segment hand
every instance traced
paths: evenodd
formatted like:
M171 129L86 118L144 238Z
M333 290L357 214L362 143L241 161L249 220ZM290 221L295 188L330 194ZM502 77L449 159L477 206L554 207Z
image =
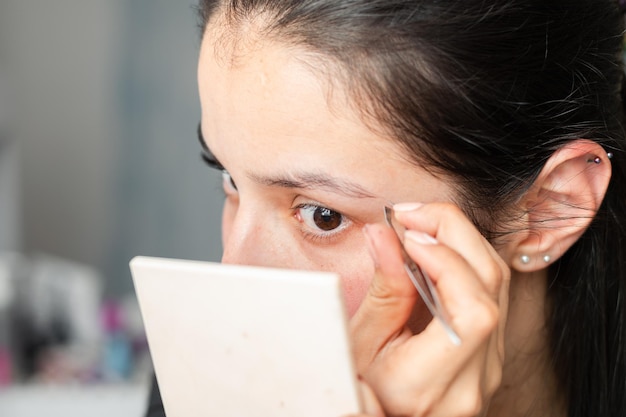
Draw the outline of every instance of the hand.
M396 205L396 219L407 228L405 248L409 255L432 278L452 326L463 341L460 346L453 345L439 320L431 320L420 333L414 335L407 325L414 310L425 307L404 270L398 242L390 228L381 224L367 225L365 232L369 239L376 264L376 271L366 296L350 323L357 370L360 376L371 388L375 396L366 388L363 394L366 412L374 415L401 416L480 416L485 412L491 397L500 384L504 355L504 329L507 312L510 271L502 259L456 206L442 203L432 203L403 212Z

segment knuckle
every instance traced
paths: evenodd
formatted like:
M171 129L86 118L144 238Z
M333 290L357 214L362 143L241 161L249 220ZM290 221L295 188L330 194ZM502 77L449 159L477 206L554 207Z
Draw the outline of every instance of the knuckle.
M466 395L459 399L458 404L457 402L458 409L457 413L458 417L472 417L477 415L481 412L483 405L483 401L482 397L477 389L476 391L471 391Z
M510 281L511 276L511 272L510 269L506 263L502 258L498 257L497 260L497 264L500 270L500 276L501 282L506 282Z
M491 294L497 294L501 286L503 279L503 272L500 265L496 262L486 264L484 267L483 276L484 276L483 281L486 288Z
M430 400L423 395L418 398L412 397L409 401L406 397L401 399L397 395L390 398L386 398L387 401L382 401L384 402L383 406L389 415L396 416L412 416L410 417L427 416L433 412L435 402Z
M461 217L465 218L465 216L461 209L457 205L450 203L443 202L436 204L436 210L445 218L456 218Z
M502 274L502 270L500 266L497 262L488 262L490 263L485 263L487 264L483 266L483 270L486 276L492 281L500 281Z
M393 298L393 292L386 283L380 282L383 280L377 279L373 279L369 287L369 295L375 300L385 303L389 302L389 300Z
M428 416L432 415L433 411L439 407L443 397L444 391L438 387L432 387L429 389L424 388L417 393L413 392L408 396L406 391L397 389L392 393L386 393L389 395L383 395L384 401L383 407L388 413L388 415L399 416L409 416L413 417L424 416Z
M427 416L431 414L434 409L436 404L440 401L442 395L438 394L432 393L429 395L422 395L419 401L412 407L412 411L409 415L416 416Z
M474 309L472 320L476 333L484 337L489 336L492 332L498 328L500 315L498 306L491 300L486 300Z
M367 292L367 296L378 302L385 304L395 301L396 289L393 284L394 280L389 278L384 275L380 271L376 271L372 280L369 285Z

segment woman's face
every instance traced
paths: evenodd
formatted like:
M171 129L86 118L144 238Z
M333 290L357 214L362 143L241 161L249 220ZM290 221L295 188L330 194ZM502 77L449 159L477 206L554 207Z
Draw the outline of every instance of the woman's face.
M205 35L199 59L199 90L202 108L202 133L207 148L225 170L224 190L226 194L223 216L223 262L286 268L331 271L341 274L349 315L353 314L364 295L375 269L362 228L366 223L383 222L383 206L390 203L410 202L450 201L452 194L450 187L402 158L402 150L389 139L369 129L351 105L340 84L331 85L311 69L316 62L301 51L265 42L239 45L235 50Z

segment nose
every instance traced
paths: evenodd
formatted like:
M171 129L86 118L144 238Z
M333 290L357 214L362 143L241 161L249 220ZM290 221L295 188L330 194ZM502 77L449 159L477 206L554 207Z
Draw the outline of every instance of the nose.
M241 206L230 217L226 212L223 221L223 248L222 263L270 267L288 267L286 245L281 241L277 220L270 215L264 215L258 208L249 210Z

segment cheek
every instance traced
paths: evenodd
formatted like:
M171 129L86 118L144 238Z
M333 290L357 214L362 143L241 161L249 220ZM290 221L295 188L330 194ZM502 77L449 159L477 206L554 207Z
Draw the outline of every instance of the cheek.
M353 316L357 310L365 296L371 280L371 275L354 278L343 279L344 299L349 317Z
M298 251L300 258L305 257L306 269L334 272L340 276L344 302L348 316L352 318L363 300L367 292L375 271L375 265L370 255L362 232L355 231L339 245L323 248L301 247Z
M232 225L236 214L236 205L227 198L226 198L223 205L221 232L222 242L222 246L225 248L230 234Z
M339 274L341 278L342 289L344 294L344 300L349 317L352 317L357 310L365 296L374 273L374 264L365 246L365 242L358 238L356 242L352 242L342 249L335 249L318 253L313 252L309 249L301 248L289 254L288 261L272 262L273 266L298 269L323 270L331 271ZM222 218L222 245L226 247L237 211L238 204L226 198L224 204ZM340 258L336 258L338 252L343 254ZM292 247L298 247L295 243ZM329 258L334 261L328 262Z
M374 273L374 265L369 257L362 257L360 262L356 263L348 270L338 271L341 277L342 287L344 294L344 300L349 317L352 317L359 307L367 292Z

